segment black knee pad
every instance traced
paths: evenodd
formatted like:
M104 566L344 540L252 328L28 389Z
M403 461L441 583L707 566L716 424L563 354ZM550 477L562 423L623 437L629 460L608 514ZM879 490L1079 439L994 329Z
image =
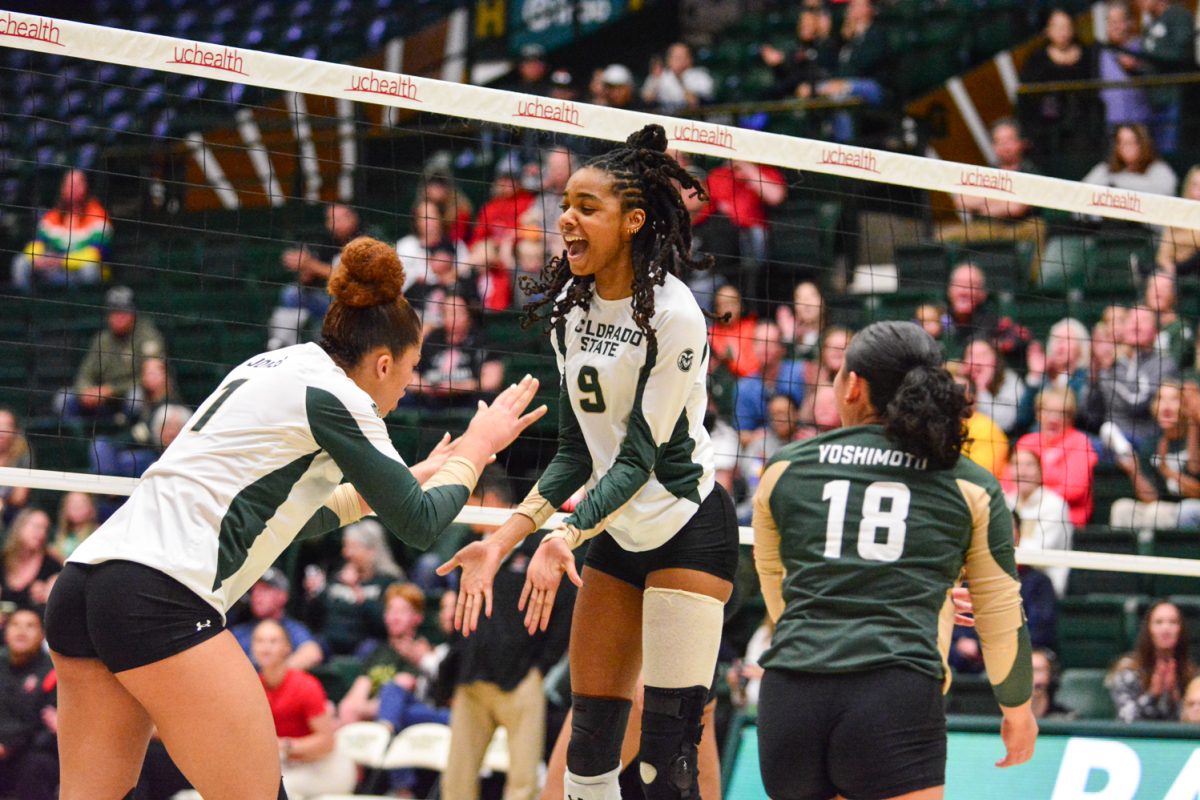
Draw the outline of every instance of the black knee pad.
M666 689L646 686L644 696L644 709L639 760L639 771L647 800L699 800L697 756L702 730L702 718L709 691L708 687L698 686L682 689Z
M617 768L620 763L620 752L632 705L631 700L583 696L572 694L572 730L567 752L567 768L572 774L582 777L591 777L605 774Z
M277 800L288 800L288 796L285 789L282 778L281 776L278 796Z

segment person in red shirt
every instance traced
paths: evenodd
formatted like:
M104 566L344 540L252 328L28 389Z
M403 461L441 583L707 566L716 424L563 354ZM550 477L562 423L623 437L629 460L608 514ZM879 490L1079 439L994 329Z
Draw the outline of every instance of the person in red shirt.
M259 666L260 675L274 721L279 743L283 782L289 797L294 800L322 794L350 793L357 782L357 771L352 761L334 750L334 721L324 690L316 678L305 672L289 668L286 661L293 648L282 626L273 620L265 620L255 627L250 650Z
M708 175L708 192L712 203L716 209L730 218L739 232L742 267L751 274L758 276L756 284L760 298L767 297L766 271L762 269L768 258L769 209L780 205L787 199L787 187L783 174L775 168L732 159L729 163L713 170Z
M492 197L479 211L469 243L471 247L484 240L489 240L510 248L518 233L521 218L533 203L535 195L521 184L520 165L514 159L505 157L499 164L492 187Z
M1016 442L1015 452L1026 450L1038 455L1042 464L1043 486L1062 496L1067 501L1071 523L1077 527L1086 525L1093 512L1094 469L1098 460L1098 456L1085 433L1076 429L1074 423L1077 409L1074 394L1066 387L1053 387L1040 392L1036 401L1039 430L1024 435ZM1006 489L1013 484L1009 481Z
M712 362L718 368L723 367L736 377L741 378L759 374L762 366L754 345L756 320L753 316L743 316L742 297L737 288L729 284L718 289L714 298L714 309L718 320L710 330L710 345L712 349Z

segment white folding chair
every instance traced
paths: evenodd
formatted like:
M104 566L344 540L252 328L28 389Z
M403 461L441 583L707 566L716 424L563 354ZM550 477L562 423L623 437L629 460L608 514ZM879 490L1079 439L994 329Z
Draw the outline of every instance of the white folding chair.
M489 774L502 773L506 774L509 770L510 761L508 743L508 737L506 727L497 727L485 753L482 765L482 772Z
M448 725L437 723L421 723L404 728L392 740L383 758L382 767L386 769L417 768L443 772L448 762L450 738L450 729Z
M343 754L359 765L371 769L381 768L390 741L392 737L391 730L385 723L367 721L346 724L335 732L335 745L338 752Z

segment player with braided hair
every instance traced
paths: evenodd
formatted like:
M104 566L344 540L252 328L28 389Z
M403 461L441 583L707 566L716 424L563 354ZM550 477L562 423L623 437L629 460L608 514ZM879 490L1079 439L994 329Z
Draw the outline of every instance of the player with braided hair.
M705 316L679 275L708 265L691 259L691 224L678 187L703 194L703 187L668 155L663 127L649 124L619 147L574 172L567 185L559 227L568 248L523 289L543 297L527 306L528 320L548 322L562 377L559 450L517 512L492 535L461 550L440 571L464 568L455 623L468 635L477 625L480 609L491 612L491 580L514 546L547 522L554 510L583 485L588 494L561 526L545 536L529 566L521 603L529 630L545 629L563 573L581 587L575 606L570 647L573 716L564 787L571 800L619 800L620 749L640 669L645 681L639 771L648 800L699 798L696 762L702 715L714 675L723 616L737 562L738 531L732 499L714 480L712 447L704 425L708 355ZM581 579L571 550L591 539Z

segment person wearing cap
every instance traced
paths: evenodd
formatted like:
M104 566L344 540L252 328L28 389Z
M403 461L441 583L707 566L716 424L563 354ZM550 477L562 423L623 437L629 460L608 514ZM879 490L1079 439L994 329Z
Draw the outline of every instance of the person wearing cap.
M523 165L515 153L504 156L497 165L490 199L479 211L469 243L470 248L487 239L511 247L511 243L517 237L521 217L533 203L535 195L526 188L522 180Z
M542 96L549 96L551 85L548 80L549 68L545 59L546 50L541 44L529 43L522 47L514 76L499 87L511 91Z
M454 176L451 154L447 151L441 151L433 156L426 164L422 176L422 181L413 207L419 207L425 203L434 203L441 212L444 228L449 239L456 244L465 242L469 234L474 208L470 198L460 191Z
M167 357L164 337L148 319L138 320L133 291L127 287L117 285L106 293L106 327L94 336L70 390L62 395L61 410L68 418L88 415L113 416L120 411L123 400L131 394L140 375L143 359Z
M603 81L608 105L615 108L643 111L647 108L636 91L634 77L629 68L622 64L614 63L605 68L603 75Z
M26 293L32 292L36 283L54 286L96 284L109 277L104 263L108 255L113 230L108 214L98 200L89 194L86 175L83 171L72 169L63 176L57 203L39 219L34 239L12 261L12 283L17 290Z
M578 92L575 86L571 72L565 69L558 69L550 74L550 85L549 96L555 99L567 101L572 101L576 100L578 96Z
M323 659L322 649L306 626L286 613L286 607L289 600L290 582L284 573L276 567L267 570L252 587L249 597L249 618L230 629L239 644L253 663L251 644L254 631L259 623L268 620L276 621L284 630L292 645L292 651L286 660L287 668L297 670L309 670L321 663Z
M714 80L706 68L694 66L691 48L683 42L675 42L667 49L665 63L657 55L650 61L650 74L643 85L641 96L645 103L664 113L674 113L683 109L696 109L703 103L710 102L714 95Z

